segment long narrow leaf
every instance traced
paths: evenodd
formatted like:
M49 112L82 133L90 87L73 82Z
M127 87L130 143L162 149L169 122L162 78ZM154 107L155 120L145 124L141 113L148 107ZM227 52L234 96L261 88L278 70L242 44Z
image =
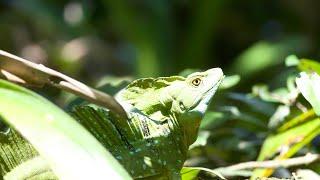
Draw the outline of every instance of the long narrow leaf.
M122 167L112 156L94 137L67 114L45 99L30 91L0 79L0 115L13 127L17 130L37 149L41 156L47 160L52 169L60 179L106 179L110 177L114 179L130 179L130 177Z
M317 118L306 122L298 126L292 128L288 130L277 134L271 135L266 139L263 145L259 155L258 160L261 161L268 159L286 159L292 156L299 151L302 147L311 142L313 138L320 134L319 130L320 126L320 119ZM254 179L258 177L266 177L272 174L273 169L258 169L255 170L251 179Z

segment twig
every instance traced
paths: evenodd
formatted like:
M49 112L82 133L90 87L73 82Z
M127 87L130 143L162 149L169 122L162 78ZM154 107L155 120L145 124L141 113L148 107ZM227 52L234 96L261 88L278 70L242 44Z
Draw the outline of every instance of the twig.
M24 59L4 51L0 50L0 77L3 77L10 81L17 83L23 84L29 86L34 86L41 87L47 84L54 86L77 95L91 102L96 104L107 108L121 116L126 118L127 117L125 112L121 105L111 96L107 94L92 88L57 71L51 69L41 64L37 64Z
M320 160L320 155L318 154L306 154L305 156L288 159L282 160L278 160L258 161L254 161L241 163L227 167L219 168L217 169L226 169L229 171L235 171L247 169L260 168L272 168L285 167L289 167L307 164L313 163L314 162Z

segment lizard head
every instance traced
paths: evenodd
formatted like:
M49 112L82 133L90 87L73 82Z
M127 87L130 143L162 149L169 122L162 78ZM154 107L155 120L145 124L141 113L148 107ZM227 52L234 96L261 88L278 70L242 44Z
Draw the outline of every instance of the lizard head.
M219 68L215 68L202 72L196 72L191 74L183 80L174 82L169 87L165 88L167 92L164 91L163 98L159 98L165 101L162 102L171 100L171 108L170 112L174 113L175 119L179 122L180 128L183 131L185 142L187 146L191 145L196 139L201 120L212 98L222 81L224 77L222 70Z
M219 68L214 68L203 72L197 72L193 73L188 76L183 80L174 82L166 88L166 91L163 91L163 95L162 97L163 103L171 100L172 105L171 110L176 113L190 113L194 112L203 115L205 112L212 98L220 84L224 76L222 70Z

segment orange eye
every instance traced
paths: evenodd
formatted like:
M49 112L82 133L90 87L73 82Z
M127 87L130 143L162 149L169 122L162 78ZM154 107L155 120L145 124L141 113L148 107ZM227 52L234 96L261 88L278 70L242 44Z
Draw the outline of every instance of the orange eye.
M201 82L201 79L199 78L195 78L197 79L192 80L192 84L195 86L199 86Z

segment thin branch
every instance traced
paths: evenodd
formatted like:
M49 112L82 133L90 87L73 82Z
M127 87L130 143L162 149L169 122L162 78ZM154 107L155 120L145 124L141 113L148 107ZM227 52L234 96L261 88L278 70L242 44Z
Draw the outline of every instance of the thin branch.
M111 96L107 94L92 88L57 71L51 69L41 64L37 64L14 55L4 51L0 50L0 77L3 77L10 81L30 86L42 87L46 84L48 84L77 95L91 102L107 108L121 116L126 118L127 117L125 112L121 105Z
M258 161L254 161L241 163L234 165L226 167L221 168L217 168L222 170L224 169L226 169L229 171L236 171L248 169L261 168L272 168L285 167L289 167L301 165L309 164L317 161L320 160L320 155L318 154L306 154L305 156L288 159L282 160L278 160Z

